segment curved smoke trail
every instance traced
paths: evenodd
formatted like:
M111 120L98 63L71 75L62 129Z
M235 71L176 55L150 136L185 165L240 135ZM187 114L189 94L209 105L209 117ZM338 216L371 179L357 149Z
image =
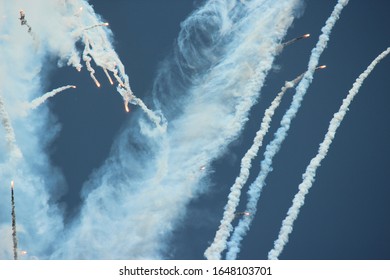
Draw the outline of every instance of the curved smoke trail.
M34 109L41 105L42 104L49 98L50 98L63 91L70 88L75 88L77 87L72 85L68 85L56 89L46 93L43 95L33 100L27 104L28 109Z
M248 179L253 158L257 155L259 149L262 145L264 137L268 131L271 121L276 109L278 108L285 93L289 88L293 88L302 78L304 74L298 75L298 77L291 81L286 81L285 84L265 112L260 128L257 132L252 145L241 160L241 166L239 175L230 189L227 202L219 228L215 235L213 243L207 248L204 254L207 259L220 259L222 251L226 248L226 242L229 235L233 228L231 224L235 217L236 208L238 207L242 187L244 186Z
M390 46L371 62L371 63L363 73L359 75L342 104L338 112L334 114L333 118L330 122L328 130L323 141L319 146L318 153L311 161L302 177L303 179L302 183L298 186L299 191L295 196L292 204L287 213L286 217L283 221L277 240L275 240L273 249L269 251L268 258L271 259L277 259L283 250L289 239L289 235L292 231L294 222L297 218L301 208L304 203L306 194L307 194L314 183L317 169L320 165L322 160L325 158L335 136L337 130L346 114L351 103L358 92L364 81L372 71L378 63L390 53Z
M235 259L240 250L240 244L242 239L246 235L257 208L257 204L261 194L262 189L265 184L265 180L267 176L272 169L272 162L273 158L279 150L283 141L286 138L291 122L296 115L306 92L313 78L313 74L318 63L320 56L326 47L331 31L337 20L343 8L348 4L348 0L339 0L323 28L320 36L315 48L312 51L308 66L308 70L304 75L301 81L298 85L291 105L281 120L281 125L277 131L273 140L267 146L264 154L265 158L261 163L261 170L257 178L251 185L248 192L248 200L246 210L251 213L251 215L241 220L235 229L231 239L228 244L227 259Z
M83 195L84 201L79 218L69 228L52 258L150 258L160 258L166 249L167 239L184 214L186 204L205 188L202 179L209 168L209 163L224 152L229 142L236 139L248 118L248 112L257 99L265 78L271 67L279 44L293 20L297 9L301 8L299 0L285 0L281 1L261 0L248 1L248 6L233 0L213 0L207 2L190 16L182 25L176 48L169 61L163 62L154 89L155 103L170 123L164 136L148 133L149 126L141 119L132 119L132 125L127 127L115 144L108 160L92 177L84 189ZM111 238L114 231L116 238Z

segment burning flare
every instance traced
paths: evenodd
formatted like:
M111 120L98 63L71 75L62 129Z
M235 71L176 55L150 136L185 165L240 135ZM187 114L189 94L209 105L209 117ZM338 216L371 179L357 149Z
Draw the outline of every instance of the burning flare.
M315 70L322 69L324 69L328 66L324 65L322 65L317 67L316 66Z
M124 101L125 110L128 114L130 111L130 110L128 106L128 101Z

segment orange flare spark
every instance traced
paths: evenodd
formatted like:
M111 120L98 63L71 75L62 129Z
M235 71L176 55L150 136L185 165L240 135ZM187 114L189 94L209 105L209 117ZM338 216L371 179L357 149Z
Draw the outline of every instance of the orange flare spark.
M124 104L126 112L129 113L130 111L129 106L128 108L128 103L126 100Z
M303 35L304 38L306 38L310 37L310 34L307 34Z
M12 179L11 183L11 187L13 190L14 186L14 181Z
M322 69L326 68L328 66L324 65L322 65L317 67L316 66L315 70Z

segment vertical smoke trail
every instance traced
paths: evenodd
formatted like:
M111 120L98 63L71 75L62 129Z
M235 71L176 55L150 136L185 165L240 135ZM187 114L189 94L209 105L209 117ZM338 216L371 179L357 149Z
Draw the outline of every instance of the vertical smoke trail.
M348 0L339 0L323 28L320 36L315 48L312 51L308 66L308 70L304 75L301 81L298 85L291 106L286 112L281 121L281 125L277 131L273 140L267 146L264 154L265 158L261 163L261 170L257 178L251 185L248 192L248 199L246 211L250 212L252 215L245 219L241 219L234 231L232 238L228 244L229 250L227 254L227 259L235 259L240 250L240 242L247 233L249 229L252 220L257 209L257 204L261 194L262 189L265 184L265 180L267 176L272 169L272 162L273 158L279 150L283 141L286 137L292 121L296 115L301 105L304 96L313 78L313 74L318 63L320 56L326 47L332 29L340 15L343 8L348 4Z
M28 109L34 109L41 105L43 103L49 98L52 97L58 93L70 88L75 88L77 87L72 85L68 85L56 89L46 93L43 95L31 101L28 105Z
M90 76L95 83L97 87L99 87L101 86L99 82L95 76L95 71L91 65L91 60L92 60L90 51L91 51L89 43L90 42L86 39L84 39L85 48L84 49L82 56L84 62L85 62L87 69L90 74Z
M18 259L17 250L17 243L16 224L16 217L15 210L14 191L14 183L15 182L11 181L11 203L12 211L11 209L12 221L12 230L13 246L13 250L14 260L16 260Z
M300 81L304 74L298 75L298 77L291 81L286 81L285 84L265 112L260 128L257 132L252 145L241 160L241 166L239 175L230 189L230 192L228 196L228 201L225 207L225 210L218 230L215 235L213 243L207 248L204 254L207 259L220 259L222 251L226 248L226 241L232 229L232 225L231 224L235 217L236 207L238 206L242 187L244 186L249 176L252 160L257 154L259 149L262 145L263 139L269 129L271 121L276 109L278 108L285 93L288 89L293 87Z
M358 92L364 81L380 61L390 53L390 47L389 47L371 62L371 63L363 73L359 75L342 104L338 112L334 114L333 118L330 122L328 129L323 141L319 146L317 155L312 159L307 167L305 172L302 176L303 180L299 187L298 193L296 194L284 220L277 239L274 243L274 248L268 253L268 258L273 260L277 259L283 250L289 239L289 235L293 229L293 225L298 216L300 209L304 203L306 194L307 194L314 183L317 169L320 165L322 160L325 158L335 136L336 132L348 110L350 104Z

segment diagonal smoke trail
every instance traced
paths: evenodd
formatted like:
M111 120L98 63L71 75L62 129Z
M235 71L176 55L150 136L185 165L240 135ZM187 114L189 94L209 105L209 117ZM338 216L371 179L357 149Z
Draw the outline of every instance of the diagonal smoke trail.
M320 56L326 47L332 29L340 15L343 8L348 4L348 0L339 0L327 21L324 27L315 48L312 51L308 66L308 70L304 75L301 81L298 85L291 106L286 112L281 121L281 125L277 131L273 140L267 146L264 154L265 158L261 163L261 170L257 178L251 185L248 192L248 199L246 211L250 212L251 215L241 220L235 229L231 239L228 244L229 249L227 253L227 259L235 259L240 250L240 243L244 236L246 235L257 209L257 204L261 194L262 189L265 184L265 180L267 176L272 169L272 162L273 158L279 150L285 138L290 127L291 122L296 115L301 105L304 96L313 78L313 74L318 63Z
M12 229L13 247L13 252L14 260L17 260L18 258L17 250L18 246L17 243L16 224L15 204L14 195L14 183L15 182L11 181L11 203L12 211L11 209L12 221Z
M220 259L222 251L226 248L226 242L232 229L232 225L231 224L235 217L236 209L238 205L242 187L244 186L248 179L253 158L257 155L259 149L262 145L263 139L269 129L271 121L276 109L278 108L285 93L288 89L294 87L302 78L304 74L298 75L298 77L291 81L286 81L285 84L265 112L260 128L257 132L252 145L241 160L241 166L239 175L230 189L227 202L219 228L215 235L213 243L207 248L204 254L207 259Z
M298 193L296 194L284 220L277 239L274 243L274 248L269 252L268 257L270 259L277 259L283 250L289 239L289 235L292 231L294 222L297 218L301 208L303 205L305 200L305 196L309 191L315 180L316 172L322 161L326 156L330 146L335 136L336 132L348 110L349 106L358 92L364 81L372 71L378 63L390 53L390 47L389 47L373 60L371 63L363 73L359 75L342 104L338 112L334 114L323 141L319 146L317 155L312 159L307 167L305 172L302 176L303 180L299 187Z
M27 105L28 107L28 109L34 109L36 108L46 101L48 98L52 97L58 93L70 88L75 88L77 87L72 85L68 85L56 89L46 93L43 95L33 100Z

